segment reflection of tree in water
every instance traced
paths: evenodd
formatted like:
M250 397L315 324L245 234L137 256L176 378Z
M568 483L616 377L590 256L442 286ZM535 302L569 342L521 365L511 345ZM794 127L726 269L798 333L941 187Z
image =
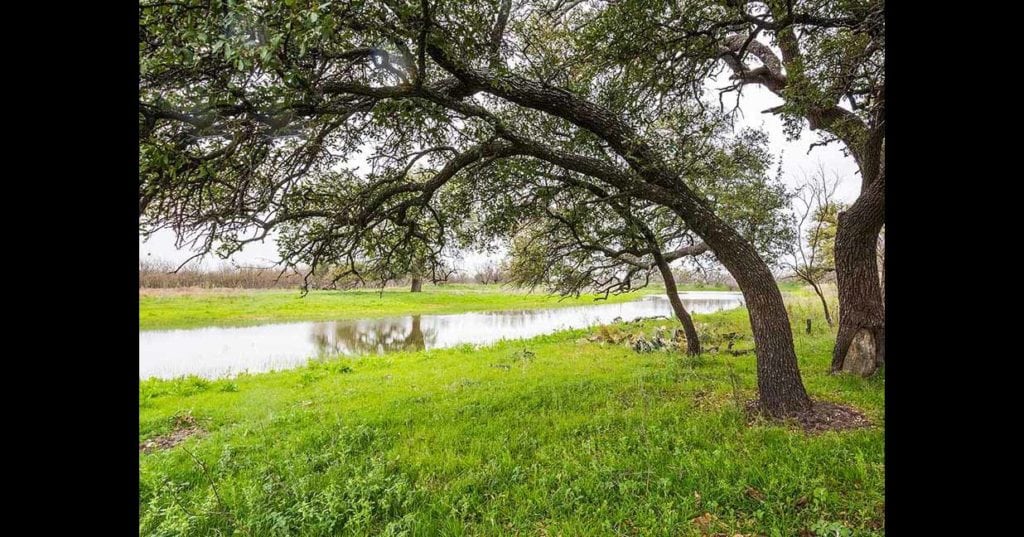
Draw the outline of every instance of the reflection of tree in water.
M342 321L331 323L317 323L313 325L312 338L319 354L378 354L406 350L424 350L427 343L433 344L437 338L436 330L430 329L424 331L421 326L421 315L414 315L410 326L403 320L392 319L366 320L348 322Z
M711 313L727 309L744 306L742 298L731 298L729 299L684 299L683 302L688 310L692 313Z
M616 314L628 321L636 317L671 315L667 297L651 296L635 303L601 306L591 306L433 316L427 320L428 329L422 329L422 316L416 315L404 318L355 320L313 324L311 337L319 356L381 354L389 352L421 350L438 345L439 333L443 331L442 345L446 346L459 343L486 343L502 338L530 337L559 327L566 328L611 322ZM682 297L686 308L694 313L708 313L742 305L742 299L736 296L708 298L699 297Z

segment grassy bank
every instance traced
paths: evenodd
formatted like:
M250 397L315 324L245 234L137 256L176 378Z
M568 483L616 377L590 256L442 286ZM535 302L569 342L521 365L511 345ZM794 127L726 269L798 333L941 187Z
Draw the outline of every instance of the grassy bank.
M185 328L212 325L239 325L278 321L318 320L379 317L410 314L437 314L473 311L518 309L593 304L596 294L564 299L541 292L529 293L495 285L465 285L426 286L422 293L410 293L408 289L388 288L381 294L378 290L312 291L303 298L298 290L168 289L140 290L139 305L140 329ZM608 297L607 302L633 301L642 294L664 291L653 287L635 293Z
M801 370L812 397L855 405L876 424L870 429L812 435L782 425L746 424L740 405L756 393L754 355L709 354L697 359L664 350L641 354L621 345L589 341L587 331L573 331L474 350L468 347L315 363L303 369L216 381L189 379L140 383L140 442L188 425L205 431L170 449L140 454L140 535L694 535L884 535L884 377L867 380L827 375L832 340L812 300L789 298ZM743 335L735 349L752 346L745 310L695 316L712 343L731 331ZM652 321L639 325L621 325L613 330L649 332L669 321ZM803 334L804 318L814 318L812 335Z

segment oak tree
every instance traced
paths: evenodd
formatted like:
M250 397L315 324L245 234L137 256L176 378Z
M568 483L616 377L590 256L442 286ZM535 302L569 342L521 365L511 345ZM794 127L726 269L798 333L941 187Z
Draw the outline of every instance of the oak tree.
M706 169L701 93L686 87L670 95L618 64L594 55L593 37L603 10L579 5L567 12L552 12L550 2L456 1L406 0L310 2L184 0L177 2L144 1L140 6L140 223L146 231L167 228L225 255L282 228L281 255L286 263L315 267L354 258L411 254L410 241L423 244L428 265L452 241L470 210L454 210L444 199L450 186L492 176L504 166L538 163L669 210L700 238L736 279L745 296L756 347L759 399L762 409L777 416L811 407L800 377L787 312L771 271L757 250L695 187Z
M813 146L837 143L854 158L861 176L860 193L854 203L839 215L835 249L839 307L839 329L833 354L832 371L855 370L869 375L884 363L885 337L884 308L879 277L875 269L877 237L884 223L885 183L885 0L700 0L680 3L673 0L641 0L600 3L598 23L587 25L593 32L594 52L602 61L623 66L665 98L700 86L726 68L733 82L723 93L754 84L766 88L784 102L763 112L780 115L790 136L795 138L805 127L821 135ZM558 5L575 7L580 3L559 1Z

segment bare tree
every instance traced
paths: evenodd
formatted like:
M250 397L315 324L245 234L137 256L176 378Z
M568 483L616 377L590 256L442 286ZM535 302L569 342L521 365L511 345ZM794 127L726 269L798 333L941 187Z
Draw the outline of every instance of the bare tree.
M501 283L505 278L505 270L503 266L492 261L487 263L479 269L477 271L474 276L474 280L482 284L494 284Z
M824 279L835 272L834 245L838 214L842 209L835 199L835 194L841 179L838 173L828 178L823 166L819 166L817 173L809 176L805 174L803 182L794 197L795 227L795 234L787 266L798 278L811 286L821 301L827 325L831 328L834 324L822 286Z

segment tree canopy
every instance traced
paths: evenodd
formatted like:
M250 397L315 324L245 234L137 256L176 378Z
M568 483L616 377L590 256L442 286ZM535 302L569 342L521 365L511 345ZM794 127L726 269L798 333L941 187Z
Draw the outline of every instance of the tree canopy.
M657 225L662 240L700 240L733 275L746 295L757 349L761 404L773 414L808 407L810 403L799 377L786 310L764 257L771 253L774 204L761 202L778 195L767 181L764 150L754 134L731 135L724 127L722 112L706 100L702 75L724 54L688 44L676 52L668 46L675 38L658 34L661 16L671 17L671 25L706 22L701 9L721 15L719 3L692 3L682 12L675 2L407 1L402 0L309 2L186 0L179 2L143 2L140 6L140 161L139 214L144 233L172 228L182 240L225 255L279 230L282 259L288 264L357 266L359 261L393 259L406 267L422 255L439 264L445 247L509 231L509 224L556 202L558 212L603 198L627 200ZM614 204L601 202L601 217L585 223L602 234L616 229ZM639 55L627 55L630 31ZM795 11L791 21L818 21Z

